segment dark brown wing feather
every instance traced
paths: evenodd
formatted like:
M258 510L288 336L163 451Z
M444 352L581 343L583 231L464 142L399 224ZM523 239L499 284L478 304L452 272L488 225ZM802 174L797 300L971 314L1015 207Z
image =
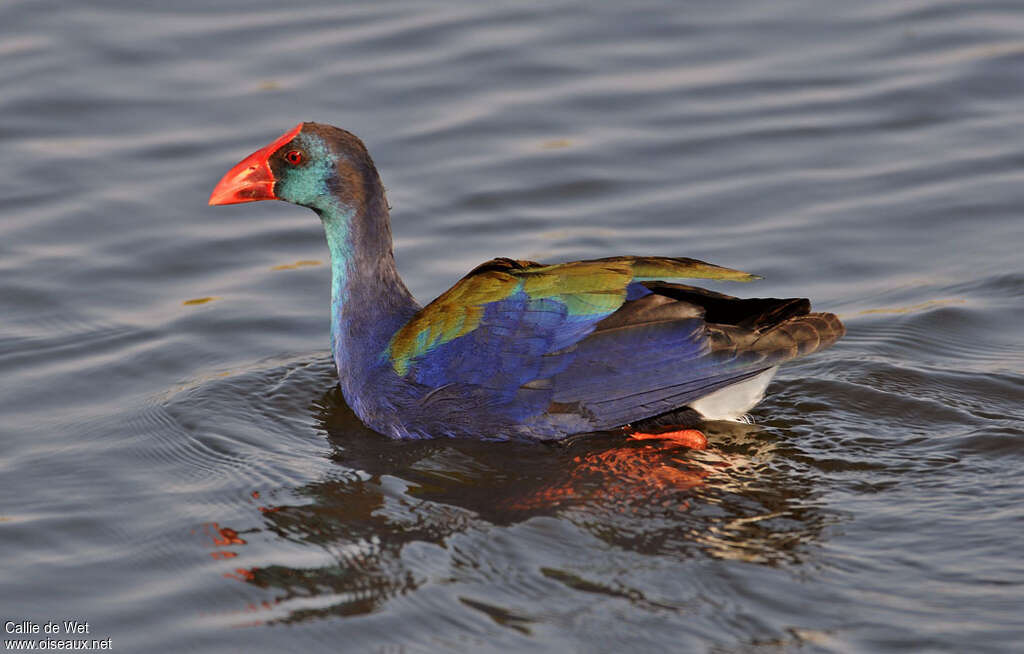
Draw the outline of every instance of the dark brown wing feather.
M643 284L653 293L630 303L597 325L596 331L633 326L641 324L702 317L707 324L712 350L717 352L736 351L756 352L785 360L809 354L829 347L845 334L845 328L836 315L829 313L810 313L810 301L805 298L738 298L692 286L663 282L648 282Z

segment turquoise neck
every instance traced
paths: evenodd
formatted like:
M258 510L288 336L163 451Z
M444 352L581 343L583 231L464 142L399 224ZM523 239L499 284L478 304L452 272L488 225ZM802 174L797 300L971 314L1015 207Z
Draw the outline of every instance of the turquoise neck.
M335 209L320 212L324 227L331 261L331 302L332 340L335 336L335 327L339 321L346 294L349 275L348 267L352 257L353 250L352 245L349 241L349 228L354 212Z

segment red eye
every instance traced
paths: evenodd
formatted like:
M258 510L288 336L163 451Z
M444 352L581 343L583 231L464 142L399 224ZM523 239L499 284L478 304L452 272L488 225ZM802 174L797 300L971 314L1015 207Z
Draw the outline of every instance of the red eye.
M301 152L297 150L293 150L288 152L285 156L287 162L293 165L297 165L302 162L303 156Z

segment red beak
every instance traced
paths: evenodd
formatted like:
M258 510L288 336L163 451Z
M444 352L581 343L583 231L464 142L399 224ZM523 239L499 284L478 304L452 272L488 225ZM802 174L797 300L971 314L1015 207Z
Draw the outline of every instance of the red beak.
M209 205L223 205L265 200L277 199L274 190L275 179L269 164L269 158L280 148L292 140L304 126L300 123L265 147L253 153L244 159L227 172L214 188L209 199Z

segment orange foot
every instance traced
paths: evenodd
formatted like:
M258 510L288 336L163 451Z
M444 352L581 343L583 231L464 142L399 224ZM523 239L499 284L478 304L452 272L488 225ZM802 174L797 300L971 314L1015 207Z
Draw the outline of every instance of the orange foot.
M706 449L708 442L706 437L701 431L693 429L683 429L681 430L669 431L658 433L654 433L634 432L628 435L631 439L640 440L665 440L673 442L691 449L702 450Z

